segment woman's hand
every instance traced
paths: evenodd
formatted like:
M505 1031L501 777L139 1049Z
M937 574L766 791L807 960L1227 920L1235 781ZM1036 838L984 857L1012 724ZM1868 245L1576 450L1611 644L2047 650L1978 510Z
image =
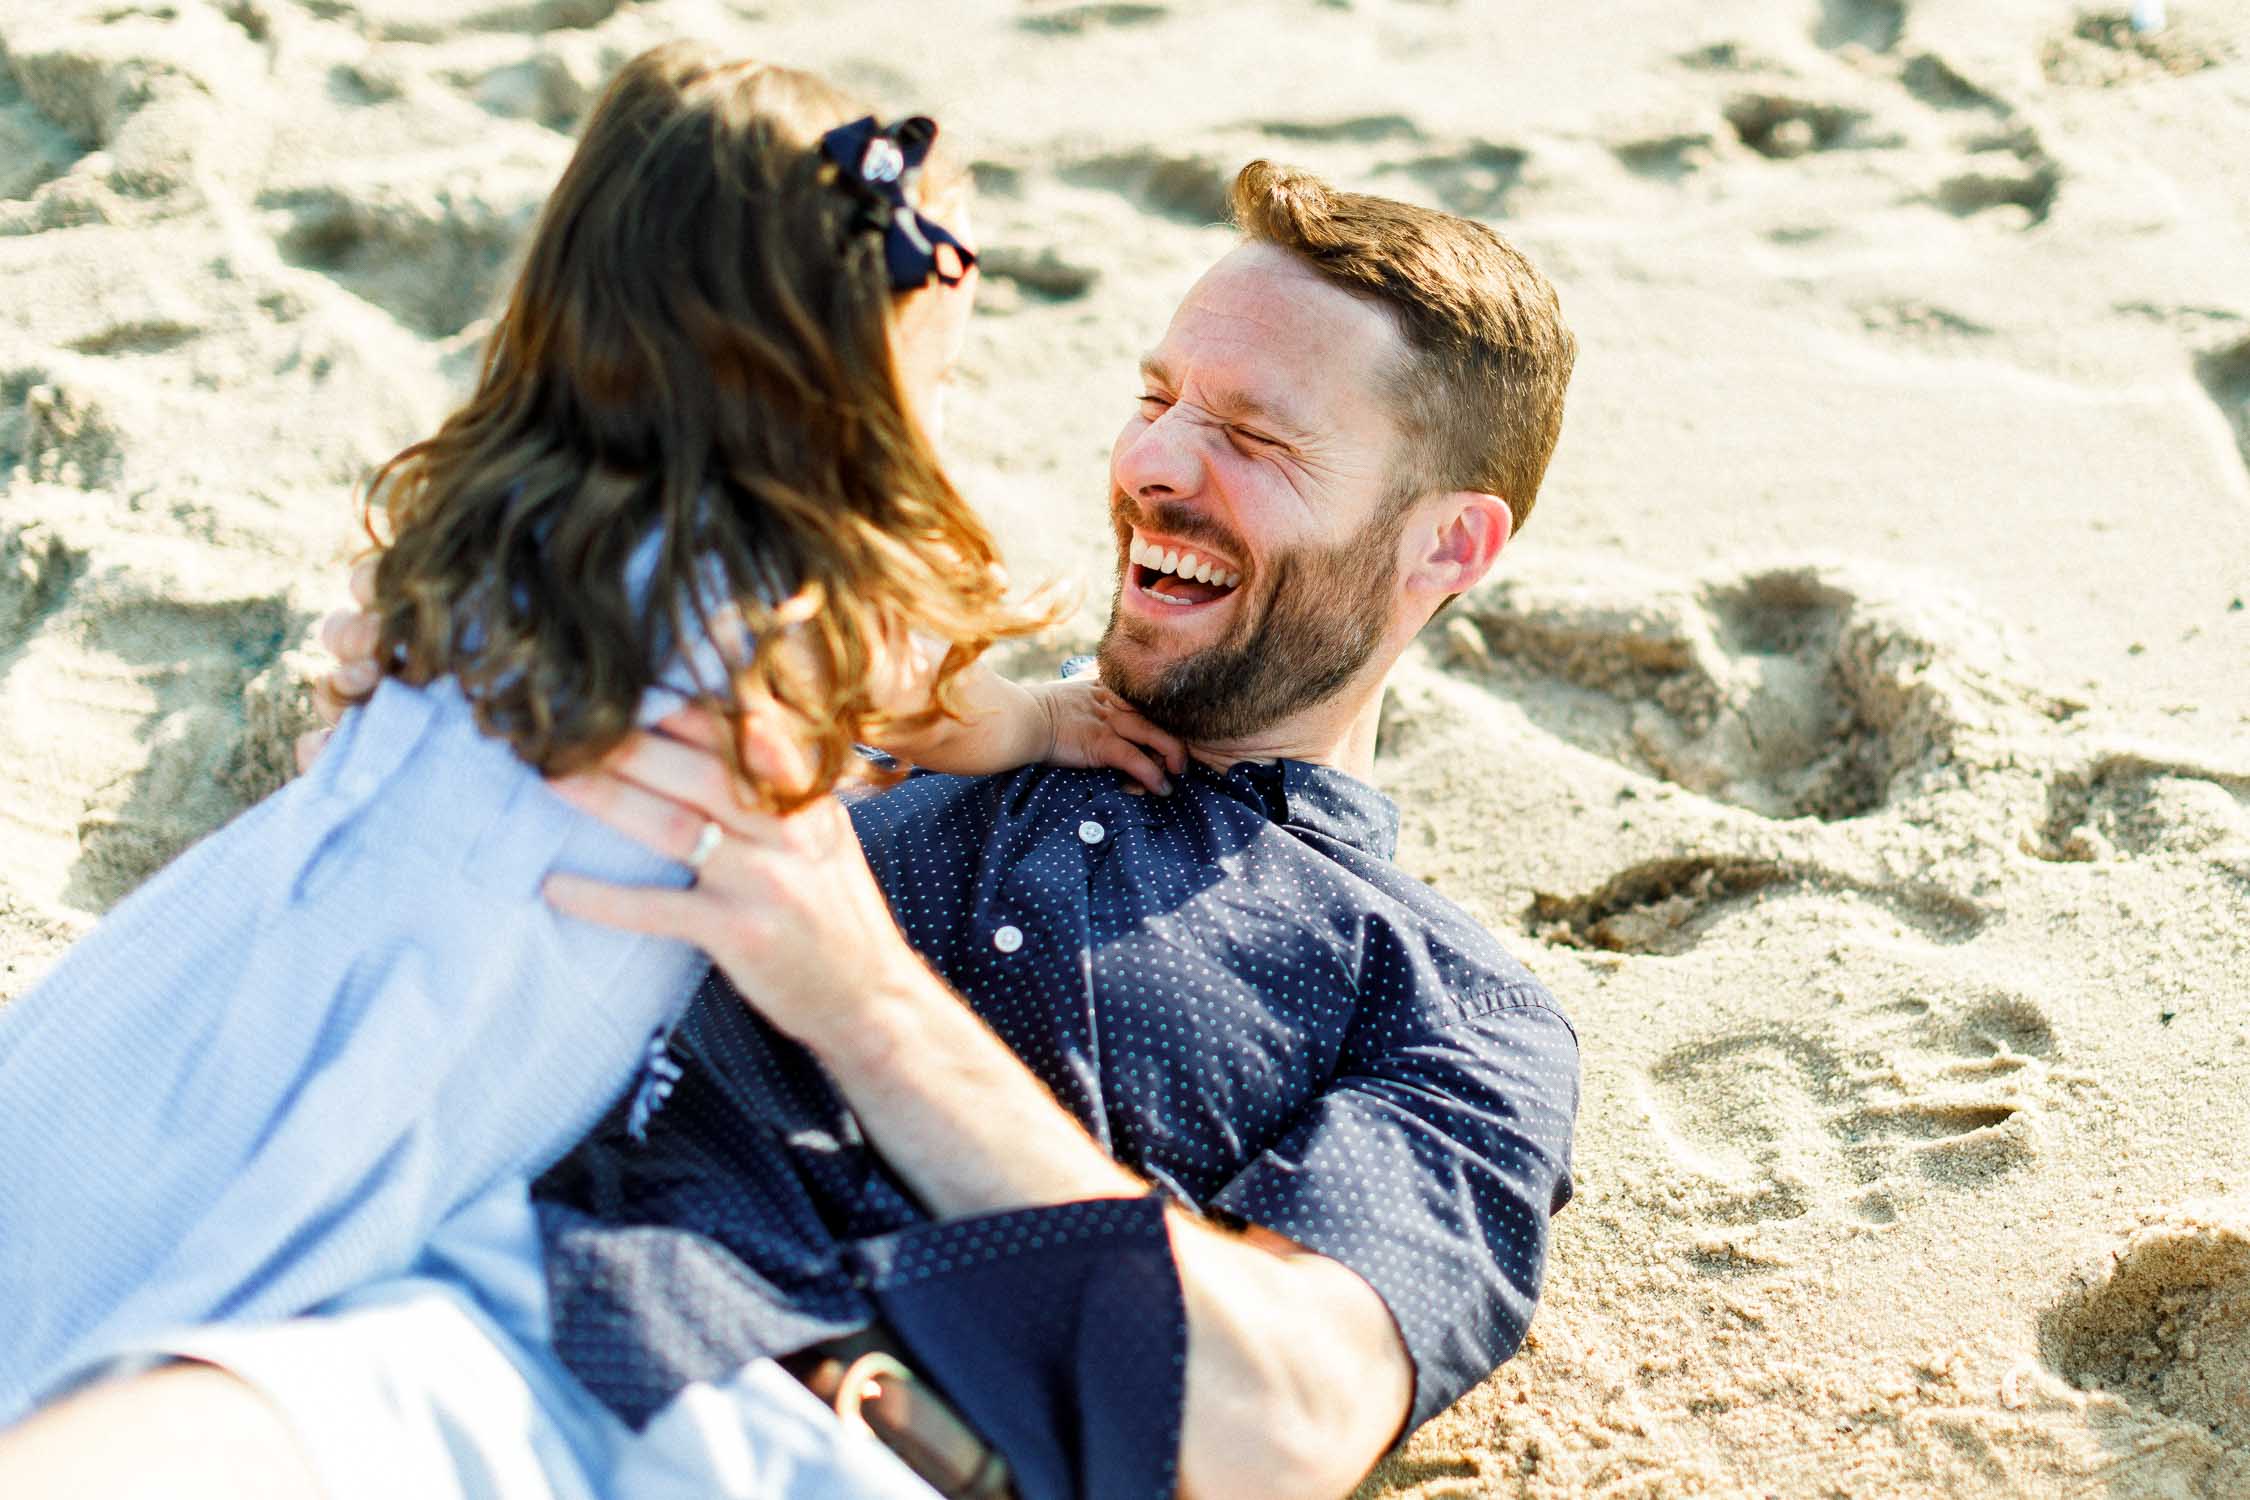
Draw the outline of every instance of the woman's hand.
M549 782L567 802L667 858L687 863L710 823L720 834L689 888L625 887L561 873L550 877L544 891L556 909L585 921L692 942L706 953L738 989L775 1027L819 1051L848 1037L856 1007L894 991L896 983L927 979L927 969L902 936L861 851L848 815L834 797L822 797L787 817L765 813L746 804L721 752L725 727L710 711L688 708L660 722L663 734L635 733L597 769ZM744 740L749 771L760 780L801 786L812 771L801 749L772 715L752 712Z
M1170 776L1185 773L1187 748L1180 739L1150 722L1116 693L1091 678L1048 682L1026 688L1047 718L1050 750L1040 759L1059 765L1088 768L1105 766L1119 770L1131 778L1127 790L1170 794Z
M327 742L346 707L364 698L376 685L380 675L375 659L380 627L373 610L377 559L371 556L357 563L350 574L349 587L354 604L329 613L320 624L319 637L323 647L338 661L335 669L313 686L313 704L326 726L300 735L294 747L298 773L308 772Z

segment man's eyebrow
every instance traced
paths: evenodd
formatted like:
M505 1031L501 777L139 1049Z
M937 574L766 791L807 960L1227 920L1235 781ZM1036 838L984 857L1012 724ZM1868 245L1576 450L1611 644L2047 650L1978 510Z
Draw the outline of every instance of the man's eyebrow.
M1303 434L1306 430L1288 411L1236 387L1216 387L1208 393L1207 409L1228 420L1244 420L1261 425L1269 425L1293 434ZM1177 389L1170 369L1156 354L1142 357L1139 368L1144 380L1167 390Z

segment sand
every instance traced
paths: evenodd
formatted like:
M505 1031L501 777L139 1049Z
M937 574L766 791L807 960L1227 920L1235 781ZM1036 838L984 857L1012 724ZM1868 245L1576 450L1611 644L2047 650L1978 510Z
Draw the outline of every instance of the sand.
M1022 669L1091 639L1106 603L1102 465L1141 352L1228 233L1214 224L1231 167L1262 154L1499 223L1555 277L1584 348L1562 447L1534 520L1501 567L1402 663L1385 718L1379 778L1406 808L1402 859L1506 937L1566 1001L1585 1043L1578 1184L1527 1350L1376 1474L1369 1496L2240 1496L2250 1489L2250 203L2250 11L2231 0L2180 3L2159 35L2048 0L1621 0L1601 7L1350 0L1135 4L438 0L6 1L0 40L0 997L22 992L76 933L186 843L277 783L306 708L307 630L340 591L355 476L435 421L462 389L496 284L607 67L677 32L817 67L971 140L990 279L949 441L962 482L994 518L1020 576L1078 579L1087 607Z

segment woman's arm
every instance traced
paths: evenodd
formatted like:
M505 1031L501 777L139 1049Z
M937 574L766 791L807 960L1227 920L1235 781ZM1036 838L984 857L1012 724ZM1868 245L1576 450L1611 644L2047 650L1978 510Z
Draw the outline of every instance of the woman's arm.
M1149 722L1114 693L1093 681L1059 681L1026 687L977 663L955 679L961 719L943 718L917 733L886 736L880 748L914 765L956 774L991 774L1038 762L1084 767L1108 766L1123 772L1148 791L1168 793L1170 775L1185 772L1185 744ZM375 686L376 617L372 614L376 560L361 561L350 574L351 605L332 612L320 623L320 642L337 660L336 669L314 686L314 705L331 727L349 702L357 701ZM899 652L895 681L884 695L908 711L926 704L936 660L929 652ZM325 727L300 736L295 748L298 771L307 770L331 733Z
M1185 771L1185 748L1181 741L1152 724L1110 690L1093 681L1060 681L1032 686L1016 683L980 664L972 666L955 679L963 714L959 720L941 719L918 734L886 736L879 747L907 761L937 771L971 775L996 773L1037 762L1086 767L1109 766L1128 774L1145 789L1162 794L1169 791L1168 775Z

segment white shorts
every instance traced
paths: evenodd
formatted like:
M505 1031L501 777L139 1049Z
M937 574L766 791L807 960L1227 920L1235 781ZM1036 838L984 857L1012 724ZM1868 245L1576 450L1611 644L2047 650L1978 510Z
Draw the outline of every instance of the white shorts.
M455 1220L416 1275L359 1288L309 1316L276 1323L200 1328L154 1342L105 1368L110 1375L182 1358L213 1364L254 1387L282 1413L324 1484L325 1500L857 1500L935 1500L935 1493L866 1431L850 1427L772 1360L755 1361L725 1382L690 1385L636 1434L561 1367L546 1344L544 1293L527 1208L518 1197Z

